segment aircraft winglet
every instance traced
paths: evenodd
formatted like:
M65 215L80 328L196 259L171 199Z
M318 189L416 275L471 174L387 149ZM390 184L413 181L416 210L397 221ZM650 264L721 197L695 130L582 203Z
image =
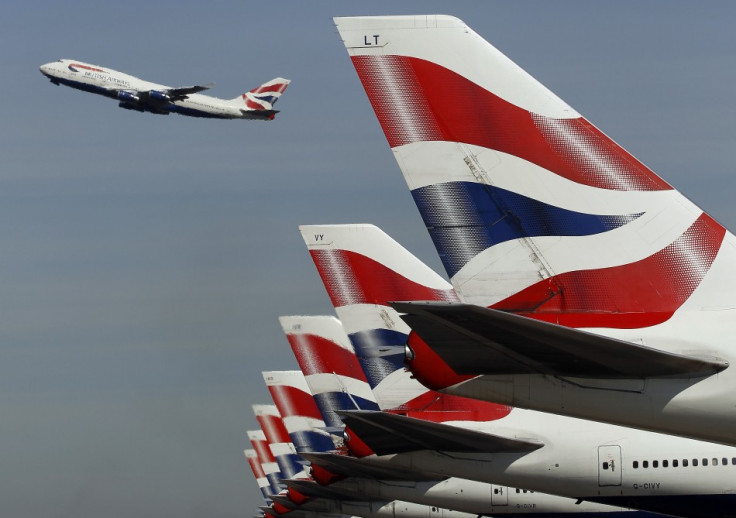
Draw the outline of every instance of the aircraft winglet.
M608 379L624 379L657 377L688 378L712 375L728 367L728 362L718 358L699 358L666 352L629 342L518 315L471 304L436 302L396 302L391 304L414 331L458 374L486 375L503 374L546 374L562 376Z
M531 452L543 446L541 442L502 437L492 434L387 412L355 411L340 411L339 414L349 429L356 434L378 455L383 455L422 450L432 450L450 452L477 453L508 453Z

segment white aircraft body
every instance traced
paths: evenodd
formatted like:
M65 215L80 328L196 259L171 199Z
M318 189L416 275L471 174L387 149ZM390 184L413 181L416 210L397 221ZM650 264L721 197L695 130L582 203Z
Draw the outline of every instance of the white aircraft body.
M302 480L288 480L283 482L289 489L288 495L296 505L302 503L305 496L312 498L344 499L349 501L378 500L396 500L399 509L415 509L406 505L406 501L425 506L424 517L468 518L457 514L486 515L542 514L551 516L565 514L598 516L602 513L616 513L627 512L627 518L634 518L635 513L617 507L591 502L578 502L572 499L544 493L456 478L437 480L390 479L380 480L357 477L358 473L354 473L348 478L324 485L314 481ZM307 430L312 426L323 429L325 422L308 416L315 415L309 409L311 392L301 371L271 371L262 373L276 404L284 417L284 425L304 437ZM307 324L303 331L323 347L329 347L329 342L316 338L327 330L340 324L332 317L295 317L295 320L283 321L288 325ZM357 384L348 377L342 376L340 368L336 373L342 382L356 389ZM297 449L302 453L333 450L314 448L306 442L303 449ZM312 373L310 382L319 384L323 375ZM339 399L322 392L332 402ZM317 429L312 431L312 438L318 437ZM308 348L305 337L301 345ZM317 475L316 480L326 481ZM299 355L303 360L307 355Z
M121 108L157 114L177 113L183 115L207 118L272 120L278 111L273 109L273 105L291 82L287 79L276 78L231 100L220 99L197 93L211 88L214 84L174 88L146 81L133 76L104 67L67 59L60 60L42 65L40 70L52 83L106 96L118 100Z
M396 305L414 331L409 365L418 380L435 390L527 408L736 445L736 353L736 237L455 17L434 15L336 18L336 25L455 289L463 302L416 303Z
M736 491L736 447L501 405L424 391L418 395L416 381L390 356L403 342L410 329L388 304L392 300L452 300L451 285L379 229L371 225L312 225L299 228L332 300L373 387L379 407L386 408L382 398L396 403L396 393L410 398L387 412L344 413L351 450L365 457L373 472L385 476L414 469L417 474L442 475L534 490L578 499L681 516L700 517L711 516L736 504L732 491ZM339 363L348 361L347 355L325 339L314 342L306 366L318 372L313 375L320 391L354 390L363 395L358 379L350 379L349 371ZM313 336L334 337L338 334L327 329L327 321L318 326L303 317L293 317L291 322L282 318L282 327L304 341ZM330 457L326 461L342 472L360 476L361 459ZM320 458L306 455L317 463Z

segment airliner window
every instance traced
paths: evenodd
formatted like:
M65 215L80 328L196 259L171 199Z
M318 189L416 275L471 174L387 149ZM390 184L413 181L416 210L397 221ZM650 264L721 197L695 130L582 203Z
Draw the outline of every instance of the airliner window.
M713 466L717 466L718 464L718 460L717 458L713 458L712 460L712 464Z
M602 469L604 470L608 470L609 466L608 462L603 462L602 465Z
M736 465L736 457L732 457L731 461L732 465Z
M673 463L672 464L674 468L678 467L678 461L677 459L673 459Z
M696 467L698 466L698 459L692 459L692 465Z
M662 466L663 468L667 468L668 466L668 460L663 460L662 462Z
M703 466L707 466L708 464L708 460L707 458L703 458L702 460Z
M728 464L728 459L724 457L724 458L720 459L722 460L722 465L725 466Z
M688 459L683 459L683 467L688 467Z
M639 465L638 461L633 461L633 467L634 469L638 469Z
M642 462L642 463L643 468L647 468L649 467L648 463L649 465L648 460L647 462L646 460Z
M655 460L652 462L653 468L658 468L658 464L659 464L657 460Z

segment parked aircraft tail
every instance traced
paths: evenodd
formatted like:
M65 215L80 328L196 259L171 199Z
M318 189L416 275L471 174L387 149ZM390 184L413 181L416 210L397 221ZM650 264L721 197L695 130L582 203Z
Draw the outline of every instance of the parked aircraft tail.
M633 329L665 323L678 311L700 311L706 305L714 308L733 307L734 280L730 273L736 263L736 247L721 245L733 235L458 19L440 15L336 18L337 27L452 283L465 302L522 314L572 327Z
M283 423L298 453L313 451L329 451L335 447L330 435L325 430L326 425L323 419L306 382L304 375L301 371L269 371L262 374L273 399L282 417Z
M404 366L404 350L410 330L395 310L388 303L392 301L411 301L458 302L458 298L450 284L379 228L368 224L352 225L304 225L300 230L335 308L346 330L381 408L435 421L487 421L506 416L511 410L506 406L430 391L407 372Z
M379 410L377 403L340 321L336 317L324 316L284 316L279 319L283 330L286 335L309 387L328 427L335 431L342 430L344 424L335 413L338 410L352 409Z
M262 430L249 430L247 434L253 449L257 453L257 458L270 485L272 494L278 494L282 488L280 484L280 479L283 478L279 466L268 445L268 442Z
M244 452L245 457L249 464L262 494L265 500L268 501L270 496L274 493L258 458L256 451L252 449L246 449Z
M259 424L268 442L268 446L278 465L282 478L306 477L301 463L294 446L284 425L280 413L275 405L253 405L253 410Z

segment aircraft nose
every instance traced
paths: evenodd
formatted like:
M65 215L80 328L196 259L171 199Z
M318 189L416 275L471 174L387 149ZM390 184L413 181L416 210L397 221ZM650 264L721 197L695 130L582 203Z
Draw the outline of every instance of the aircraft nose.
M48 76L50 72L50 63L48 63L40 66L39 69L41 73Z

